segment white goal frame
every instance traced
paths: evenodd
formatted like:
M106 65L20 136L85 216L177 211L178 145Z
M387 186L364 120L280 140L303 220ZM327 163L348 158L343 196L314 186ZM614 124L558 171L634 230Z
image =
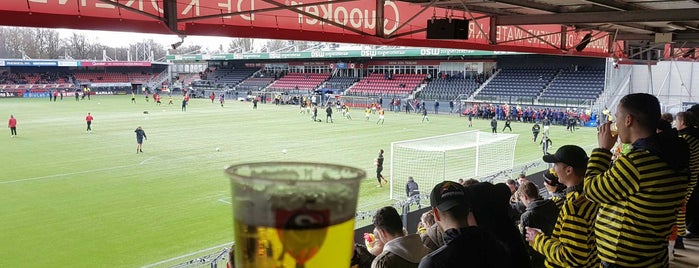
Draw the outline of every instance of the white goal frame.
M400 200L405 199L405 187L408 176L414 176L414 180L418 183L421 194L428 194L433 186L442 181L449 180L455 181L460 178L465 180L493 174L503 170L512 169L514 165L515 148L519 134L511 134L483 132L477 130L469 131L429 137L395 142L391 142L390 177L390 199ZM416 153L413 157L409 156L410 153ZM471 154L472 158L464 154Z

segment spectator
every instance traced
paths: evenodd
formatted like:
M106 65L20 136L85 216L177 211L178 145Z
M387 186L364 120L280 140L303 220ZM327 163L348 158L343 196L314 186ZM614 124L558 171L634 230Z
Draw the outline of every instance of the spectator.
M491 233L481 227L479 223L474 219L473 214L470 210L471 202L475 200L463 186L455 182L445 181L436 185L431 191L430 200L436 223L444 232L444 239L445 245L425 256L419 264L419 268L444 267L460 267L467 266L484 268L493 267L509 267L509 255L504 247L493 237Z
M566 186L560 182L552 167L544 172L543 179L544 189L540 190L540 195L545 199L551 199L556 205L560 209L565 199L565 192Z
M424 246L428 248L430 252L435 251L445 244L444 243L443 232L437 224L436 224L433 211L424 212L421 218L421 223L418 225L424 227L424 232L419 227L418 232L420 234L421 240Z
M655 134L660 117L660 107L658 99L653 95L641 93L627 95L621 99L616 112L618 136L621 143L633 144L630 153L620 155L612 164L610 151L618 137L611 134L609 122L601 126L598 136L599 148L593 150L584 183L586 197L599 204L600 208L595 223L595 233L600 255L603 265L626 267L668 267L668 237L671 231L672 225L676 223L676 212L685 196L689 179L689 150L686 142L680 138L665 133Z
M551 235L558 216L559 209L553 201L544 199L538 194L538 189L534 183L530 182L525 182L519 187L518 194L519 198L526 207L526 211L521 215L520 222L520 231L524 240L527 227L539 229L546 235ZM528 246L528 250L531 262L531 267L536 268L545 267L544 263L545 257L537 252L532 248Z
M594 223L598 205L586 199L582 189L582 185L588 159L587 155L583 149L574 145L566 145L561 147L552 155L544 155L543 160L549 163L554 163L553 168L562 183L568 187L566 197L551 235L547 235L534 228L526 228L526 239L535 250L545 256L546 267L599 267L599 260L594 240L595 235L591 227Z
M673 240L675 240L674 249L684 249L683 236L685 236L687 232L687 205L696 186L699 175L699 147L699 129L696 128L699 124L692 112L681 112L677 114L676 124L678 129L666 130L663 131L671 131L678 132L680 137L686 141L690 150L690 180L688 186L687 193L678 214L676 227L673 228L673 232L670 238L671 244ZM669 120L672 121L672 115L666 113L662 117L659 123L660 124L670 125L665 117L669 115ZM672 136L675 133L670 132Z
M374 235L376 239L381 241L384 246L382 252L372 262L372 268L379 268L384 267L388 268L395 267L417 267L423 256L427 255L429 251L421 242L419 235L415 234L406 235L403 227L402 220L396 209L390 206L379 209L374 217L373 222L375 229Z
M472 200L478 200L472 202L471 210L478 225L493 234L497 241L504 246L508 254L510 265L507 267L530 267L528 255L524 241L517 229L514 221L519 220L519 214L513 214L512 207L509 203L511 195L508 187L502 183L494 185L488 182L481 182L467 188L471 196Z

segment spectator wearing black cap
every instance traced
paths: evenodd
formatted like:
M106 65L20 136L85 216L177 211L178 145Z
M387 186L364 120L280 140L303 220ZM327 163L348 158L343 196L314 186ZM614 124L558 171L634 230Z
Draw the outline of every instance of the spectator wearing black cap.
M625 95L620 101L616 113L616 124L619 139L621 143L631 144L632 148L629 152L621 154L615 161L611 163L611 149L617 140L617 136L611 136L610 122L601 126L598 135L599 147L592 152L584 183L585 196L600 205L594 227L597 245L602 265L606 267L667 267L669 262L668 255L668 238L672 227L676 222L676 214L686 194L689 180L689 149L686 142L678 137L663 133L656 133L658 123L660 119L660 104L655 96L643 93Z
M390 206L386 206L378 210L374 217L373 222L375 229L374 235L383 245L383 251L372 262L372 268L388 268L395 267L404 268L417 267L423 257L430 252L423 244L419 235L415 234L406 235L403 227L402 220L396 209Z
M446 267L491 267L496 268L509 267L509 255L503 246L495 239L491 233L481 228L470 211L472 199L462 185L451 181L447 181L437 184L431 191L430 200L436 223L444 232L445 245L424 257L420 263L419 268Z
M549 199L553 201L560 210L564 202L565 198L565 192L566 186L559 182L559 180L553 168L551 168L543 172L543 182L544 188L540 189L540 195L545 199Z
M549 199L544 199L538 194L538 189L534 183L530 182L525 182L520 187L518 191L518 198L523 203L526 208L525 212L521 215L520 224L520 232L524 240L526 232L526 227L535 228L541 230L546 235L551 235L558 216L559 209L553 201ZM528 246L528 251L533 268L541 268L545 267L544 263L545 257L537 252L532 248Z
M581 147L573 145L564 145L557 150L555 154L548 154L543 157L544 162L553 163L553 168L561 183L567 186L566 193L566 198L562 207L551 235L547 235L539 230L532 228L526 228L526 239L535 250L546 257L545 263L547 267L598 267L600 263L597 253L594 233L592 229L597 211L597 205L586 199L583 193L583 182L588 160L587 154Z

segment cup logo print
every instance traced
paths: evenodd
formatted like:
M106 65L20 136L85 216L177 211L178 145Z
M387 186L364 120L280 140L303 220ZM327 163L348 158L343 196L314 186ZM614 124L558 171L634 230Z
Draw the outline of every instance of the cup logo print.
M327 232L327 228L330 224L330 216L328 210L315 211L315 210L300 209L292 211L284 210L277 210L275 213L275 219L278 229L278 236L284 246L284 251L295 259L298 267L301 267L316 254L323 244L325 240Z

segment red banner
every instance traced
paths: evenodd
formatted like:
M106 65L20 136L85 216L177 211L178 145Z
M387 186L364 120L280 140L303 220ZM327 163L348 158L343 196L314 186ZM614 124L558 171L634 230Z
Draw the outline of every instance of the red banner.
M102 67L145 67L152 66L150 62L123 61L122 61L80 61L78 66L93 67L91 66Z
M606 33L593 31L593 40L582 53L573 49L561 50L561 31L566 30L566 47L571 48L578 44L588 31L576 32L572 27L563 28L559 25L511 26L499 26L496 31L496 45L490 45L487 36L491 20L486 17L469 23L469 40L427 40L424 29L428 21L434 17L448 17L462 19L471 18L465 12L448 10L440 8L430 8L418 15L407 24L405 22L420 12L423 6L397 1L386 1L384 7L384 22L376 22L375 0L359 0L346 2L328 1L289 1L277 2L270 0L187 0L177 2L178 17L181 21L178 25L179 30L188 35L207 35L324 41L377 44L507 51L598 56L609 57L607 49L610 36ZM151 17L97 0L28 0L24 1L4 1L0 9L0 24L8 25L130 31L160 33L171 33L164 23L154 17L163 17L162 1L150 0L118 1L128 7L155 16ZM377 27L383 26L386 38L375 37ZM280 9L288 5L304 5L293 9ZM473 17L481 17L481 14L474 13Z

